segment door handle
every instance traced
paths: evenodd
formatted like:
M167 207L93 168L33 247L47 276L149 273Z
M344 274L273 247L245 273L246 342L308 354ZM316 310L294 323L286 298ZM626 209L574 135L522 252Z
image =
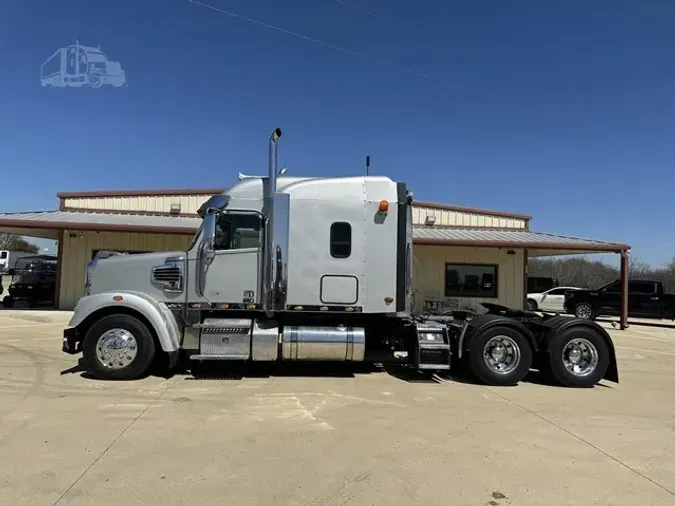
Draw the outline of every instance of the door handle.
M651 300L659 300L659 297L651 297Z

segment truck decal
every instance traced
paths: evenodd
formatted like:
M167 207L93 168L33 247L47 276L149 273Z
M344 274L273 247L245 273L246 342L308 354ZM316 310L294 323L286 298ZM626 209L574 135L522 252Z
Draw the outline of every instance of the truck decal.
M56 87L81 87L86 85L92 88L99 88L105 84L115 87L120 87L126 85L126 75L119 62L109 60L100 48L79 45L79 41L72 45L59 49L46 60L41 67L41 83L43 87L49 86Z

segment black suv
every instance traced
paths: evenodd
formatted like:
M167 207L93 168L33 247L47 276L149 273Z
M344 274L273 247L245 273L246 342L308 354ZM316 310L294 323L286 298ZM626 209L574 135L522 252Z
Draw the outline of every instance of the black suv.
M675 294L666 294L663 282L647 280L631 280L628 284L628 315L634 317L662 319L666 318L675 319ZM581 318L592 319L601 315L620 315L620 281L618 280L594 290L578 290L566 292L564 306L566 312Z

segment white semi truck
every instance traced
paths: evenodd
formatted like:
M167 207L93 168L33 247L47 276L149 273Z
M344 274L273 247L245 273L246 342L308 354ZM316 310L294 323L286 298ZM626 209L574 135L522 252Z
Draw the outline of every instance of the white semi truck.
M512 385L522 380L532 367L547 372L560 384L577 387L591 386L604 379L618 383L618 370L612 339L604 329L592 321L536 313L484 303L487 313L463 318L459 315L423 316L412 314L411 268L413 255L412 196L405 185L380 176L334 178L278 176L277 145L282 132L275 128L269 143L269 174L265 177L244 177L222 194L212 196L198 211L203 221L186 251L117 256L100 260L90 274L88 293L79 300L63 337L63 351L72 354L83 353L83 362L89 373L102 379L129 380L143 375L161 354L172 368L179 362L218 361L225 370L234 361L324 361L394 363L425 371L446 371L457 365L466 367L478 380L491 385Z

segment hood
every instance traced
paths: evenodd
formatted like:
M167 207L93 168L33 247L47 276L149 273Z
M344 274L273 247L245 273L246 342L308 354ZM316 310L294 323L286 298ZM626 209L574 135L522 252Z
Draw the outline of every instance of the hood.
M174 300L182 294L167 293L159 286L153 283L152 277L153 267L163 266L167 260L178 257L185 257L185 252L177 252L163 252L113 256L101 259L95 259L88 265L87 295L93 295L98 293L114 291L137 291L147 293L159 301Z

